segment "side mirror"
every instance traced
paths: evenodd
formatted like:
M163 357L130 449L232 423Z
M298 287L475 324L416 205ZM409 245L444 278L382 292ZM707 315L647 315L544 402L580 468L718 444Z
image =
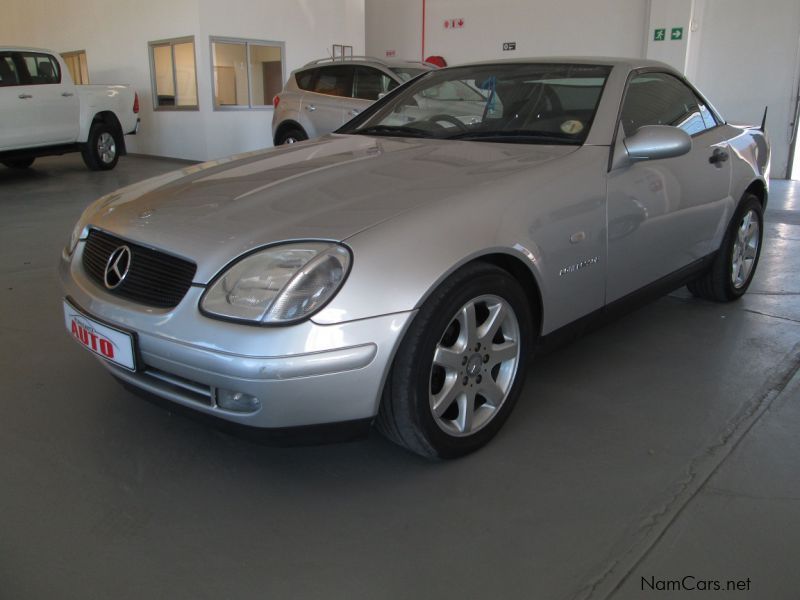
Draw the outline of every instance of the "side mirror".
M623 141L629 162L635 162L676 157L686 154L692 149L692 141L690 136L683 130L677 127L662 125L650 125L641 127L631 136Z

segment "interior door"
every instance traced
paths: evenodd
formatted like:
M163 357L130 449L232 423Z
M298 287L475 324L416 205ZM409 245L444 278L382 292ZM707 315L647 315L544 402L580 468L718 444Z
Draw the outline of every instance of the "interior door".
M693 263L713 252L730 194L730 160L725 130L686 84L670 74L646 72L636 76L630 81L621 113L622 122L618 136L631 136L643 125L670 125L680 127L692 136L692 150L683 156L634 163L612 170L608 178L608 273L606 301L611 302Z

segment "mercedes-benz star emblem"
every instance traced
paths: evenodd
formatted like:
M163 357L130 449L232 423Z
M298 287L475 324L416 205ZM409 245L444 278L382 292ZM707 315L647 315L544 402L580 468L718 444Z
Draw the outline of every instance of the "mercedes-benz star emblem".
M117 288L125 279L129 272L132 261L132 254L130 249L126 244L115 249L110 255L105 268L104 279L105 286L110 290Z

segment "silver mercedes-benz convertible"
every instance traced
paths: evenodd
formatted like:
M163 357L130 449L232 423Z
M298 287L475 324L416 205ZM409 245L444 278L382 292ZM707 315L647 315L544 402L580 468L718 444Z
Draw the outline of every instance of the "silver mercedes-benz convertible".
M691 84L667 65L641 59L547 59L474 64L429 72L395 89L337 132L320 139L193 166L119 190L90 204L76 225L60 261L66 330L127 386L244 428L348 437L364 432L373 422L388 438L426 457L455 457L479 448L497 433L520 395L530 355L545 341L634 301L686 285L695 296L727 302L744 295L753 277L761 248L770 154L763 128L731 126Z

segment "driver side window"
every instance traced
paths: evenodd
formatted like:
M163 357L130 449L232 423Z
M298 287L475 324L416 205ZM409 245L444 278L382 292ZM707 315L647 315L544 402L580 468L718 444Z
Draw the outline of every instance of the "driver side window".
M632 136L641 126L652 125L668 125L681 128L690 135L698 134L716 125L710 112L699 103L693 91L677 78L665 73L644 73L636 76L631 80L625 98L621 114L622 123L626 136Z

